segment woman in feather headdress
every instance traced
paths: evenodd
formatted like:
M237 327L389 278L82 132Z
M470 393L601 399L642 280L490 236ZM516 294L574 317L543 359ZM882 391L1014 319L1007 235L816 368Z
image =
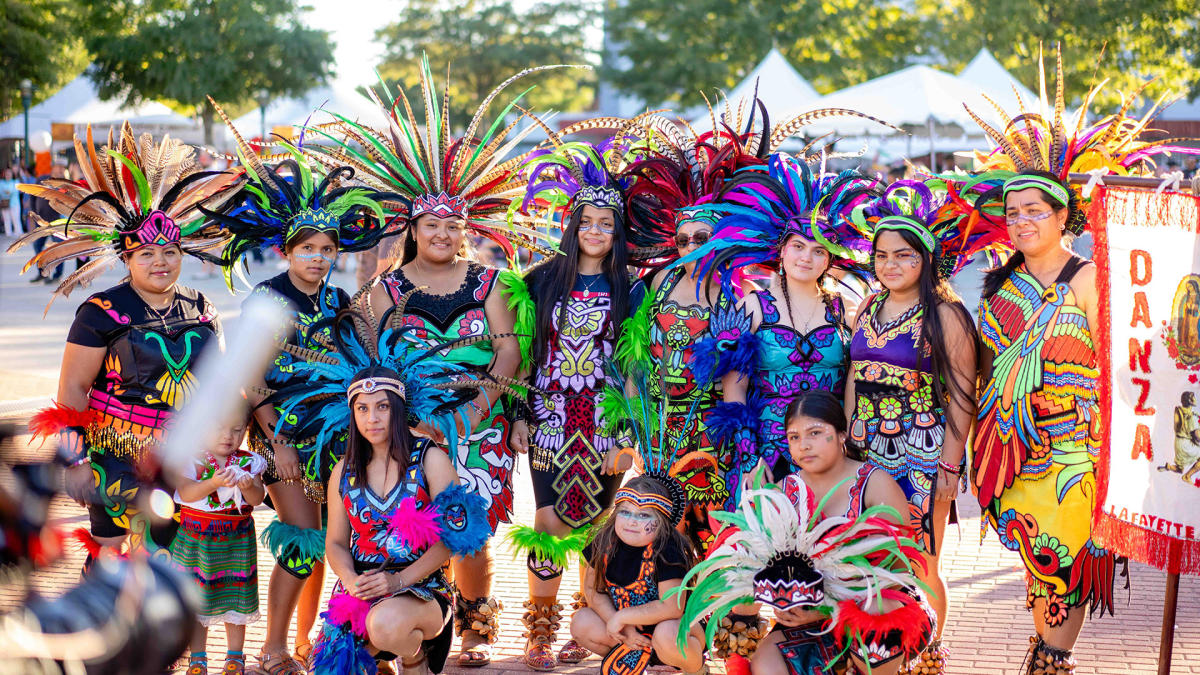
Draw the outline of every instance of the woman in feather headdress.
M138 498L146 484L136 469L150 447L162 441L169 418L187 402L196 385L192 369L205 347L220 342L220 324L213 306L202 293L177 284L183 253L199 255L222 244L226 236L207 224L200 207L220 212L237 191L241 176L235 172L198 171L193 148L168 137L157 143L146 133L136 140L127 122L115 139L110 129L107 145L97 152L89 127L86 143L74 139L86 185L52 179L42 184L19 186L25 192L47 200L64 218L51 223L39 222L39 227L16 242L10 252L37 238L58 237L27 263L45 269L81 255L92 259L64 280L54 292L65 294L121 261L128 269L128 281L92 295L77 309L64 352L56 405L36 415L32 424L40 435L56 434L68 454L67 493L88 508L92 535L104 547L119 549L129 533L134 547L149 533L155 546L168 546L171 532L147 531L147 520L139 513Z
M1063 118L1063 80L1060 55L1053 108L1046 99L1044 81L1039 111L1022 111L1001 131L979 122L999 146L987 159L987 171L971 180L995 188L979 203L1002 211L1008 239L1017 251L1005 264L987 272L979 312L983 367L971 480L986 521L995 529L1003 546L1019 553L1026 566L1027 600L1035 628L1029 672L1067 675L1076 669L1072 651L1089 611L1113 612L1113 587L1118 559L1092 539L1096 460L1101 450L1102 409L1097 399L1097 382L1108 375L1100 373L1093 337L1099 318L1096 266L1072 252L1069 242L1085 230L1086 217L1077 188L1070 185L1070 173L1102 168L1117 174L1127 173L1159 153L1176 150L1169 140L1145 141L1138 138L1154 116L1153 109L1140 120L1125 115L1138 93L1126 98L1120 112L1084 127L1088 104L1099 87L1090 91L1073 122Z
M403 323L403 300L376 322L364 303L315 324L320 329L328 328L333 350L323 353L287 344L284 349L296 357L297 377L284 388L267 393L267 404L279 407L282 416L296 416L295 431L321 445L340 435L349 436L344 457L335 465L330 478L329 520L325 542L329 565L337 577L321 634L313 651L312 672L324 675L376 673L376 663L401 659L406 672L441 672L452 641L452 590L442 570L450 556L473 556L492 536L484 498L462 484L449 458L428 439L415 437L409 430L419 424L452 444L468 428L462 403L480 386L493 386L498 393L510 393L506 387L484 381L487 375L447 360L442 355L453 343L427 344L413 335L417 329ZM467 338L460 342L477 342L492 338L486 335Z
M374 247L388 234L381 202L400 198L361 187L347 186L355 172L347 166L324 171L288 142L278 143L289 158L271 167L263 163L240 135L219 106L215 106L235 138L237 154L248 179L237 207L224 214L213 213L210 217L232 235L220 259L231 290L234 273L242 273L246 256L263 248L280 248L288 264L287 270L254 286L248 299L264 296L282 305L292 318L292 325L277 340L323 353L330 351L329 328L313 333L312 326L350 306L348 294L327 281L338 254ZM256 424L250 432L250 448L268 461L264 479L277 517L262 534L276 561L268 591L267 633L260 658L267 665L292 663L286 648L287 632L303 590L296 635L296 657L307 663L312 650L308 635L315 621L324 575L321 512L330 472L344 450L344 434L320 446L292 432L298 412L281 420L277 409L265 405L255 409ZM296 376L293 355L281 350L266 371L264 385L274 388L286 387Z
M513 125L503 127L503 117L517 102L511 102L479 138L487 107L510 82L537 69L521 72L496 88L480 106L461 137L451 137L448 113L439 103L426 61L420 84L427 118L420 129L404 94L381 105L389 125L387 131L375 131L344 120L320 132L334 144L308 148L313 157L332 166L348 165L356 169L355 179L375 189L397 193L412 201L400 258L395 268L383 274L369 290L372 309L378 316L407 295L404 321L415 328L414 336L431 342L491 333L510 334L515 320L497 283L499 272L467 258L468 233L482 236L503 247L511 259L518 244L549 251L535 243L533 233L505 223L510 202L524 193L525 183L518 171L522 156L508 157L514 147L535 125L509 138ZM487 500L492 528L508 520L513 498L511 479L515 458L509 444L510 425L503 400L483 390L467 404L472 429L450 453L462 479ZM459 593L455 619L463 638L460 664L469 668L489 664L492 644L498 637L499 602L491 595L491 550L487 547L476 556L453 560ZM446 356L450 361L488 368L492 377L503 382L516 375L521 358L518 341L512 336L456 347Z
M815 173L809 165L780 152L769 157L767 171L742 171L724 185L717 201L699 208L719 217L713 239L696 253L703 275L720 275L725 293L741 287L741 280L764 269L773 272L762 289L748 293L729 316L719 317L720 334L702 344L692 365L702 377L722 378L724 402L715 408L708 422L716 435L738 447L729 473L741 477L761 459L777 479L792 471L783 427L784 413L792 400L807 390L825 390L841 396L845 390L850 336L846 306L827 278L834 269L862 276L869 258L870 241L851 223L850 212L880 192L877 182L853 171L836 174ZM737 505L734 493L729 506Z
M623 164L626 147L633 141L621 133L596 146L580 142L558 143L554 149L535 153L526 163L530 186L521 204L522 216L562 229L561 253L521 277L506 269L501 278L518 318L516 327L526 359L520 379L532 381L527 418L514 421L511 441L516 451L529 454L537 510L533 526L517 525L509 535L519 553L526 554L530 593L523 619L526 625L525 664L536 670L552 670L558 662L569 664L581 661L589 654L572 639L555 656L553 648L562 608L556 597L566 566L582 547L589 526L609 508L622 476L611 468L618 446L616 436L602 430L603 395L607 385L623 386L606 371L606 363L612 358L622 322L629 314L630 279L623 225L624 197L622 186L612 177ZM581 594L574 597L574 609L587 605Z

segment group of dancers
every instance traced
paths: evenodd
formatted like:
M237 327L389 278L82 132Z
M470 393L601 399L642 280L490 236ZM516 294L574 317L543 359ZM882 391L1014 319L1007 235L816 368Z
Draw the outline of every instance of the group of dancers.
M204 626L226 623L229 647L222 673L245 673L244 626L259 619L253 507L267 500L277 517L260 536L276 560L267 587L266 639L252 672L441 672L457 632L461 667L484 666L511 610L493 596L491 535L512 515L514 464L527 456L536 502L534 521L509 527L508 540L528 561L524 662L540 672L600 654L605 673L636 675L655 662L699 674L710 657L756 673L943 673L948 597L940 571L943 533L958 494L969 488L1003 545L1022 556L1034 626L1028 672L1073 673L1072 649L1089 609L1112 611L1117 558L1092 539L1090 525L1103 420L1096 400L1096 268L1069 250L1088 218L1068 174L1085 165L1133 172L1160 148L1136 139L1139 126L1116 114L1089 125L1062 117L1061 99L1046 111L1020 111L1001 129L979 122L997 144L976 170L887 182L856 171L829 172L812 144L790 155L778 149L813 120L850 111L816 111L772 125L764 105L728 109L702 134L653 112L630 119L596 118L554 131L533 115L523 129L485 111L522 72L496 89L457 134L426 66L420 84L421 121L403 92L379 94L387 127L375 128L337 116L262 158L232 129L240 166L223 172L198 170L193 147L122 129L97 150L91 130L74 144L84 179L20 186L63 214L17 241L51 240L29 263L47 269L70 257L90 257L54 291L64 295L119 261L129 276L80 304L65 349L56 406L35 417L35 429L61 443L70 494L86 504L96 549L164 551L196 580L204 598L186 672L207 673ZM183 475L154 474L150 455L195 387L195 359L222 340L220 319L205 295L177 283L183 253L223 265L231 288L247 254L265 247L281 251L288 269L250 291L284 305L292 320L266 373L245 391L244 416L222 421L217 443ZM328 283L337 256L378 247L398 252L367 285L351 294ZM976 324L947 281L978 253L991 260ZM165 484L176 494L177 516L163 524L145 516L144 495ZM502 248L512 265L499 271L473 261L470 242L480 238ZM580 576L564 644L561 580L577 562ZM326 565L338 578L318 636L310 643ZM534 131L548 138L529 153L514 150ZM297 615L296 645L285 644L293 615Z

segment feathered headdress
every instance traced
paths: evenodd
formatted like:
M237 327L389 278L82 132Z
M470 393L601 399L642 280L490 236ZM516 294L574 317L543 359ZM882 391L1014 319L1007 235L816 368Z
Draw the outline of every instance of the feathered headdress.
M872 239L885 230L908 232L919 239L923 248L931 254L937 275L942 278L948 278L962 269L976 253L983 252L997 262L1011 251L1003 218L993 217L975 208L979 185L973 182L967 190L940 179L933 179L927 183L916 180L900 180L889 185L881 197L851 211L849 216L863 234Z
M51 298L69 294L77 285L91 281L117 262L120 256L147 245L179 244L184 252L197 256L222 244L228 236L214 226L208 227L200 207L219 213L235 194L242 178L239 172L198 171L193 147L166 136L157 145L149 133L135 139L128 121L124 123L116 140L110 127L106 145L97 153L90 125L87 129L85 145L76 135L74 142L85 185L62 179L47 179L40 184L20 184L19 190L45 200L64 217L50 224L33 214L38 227L20 238L8 249L11 254L29 242L52 236L59 237L30 259L23 271L36 264L41 269L52 268L69 259L86 256L92 259L61 282Z
M344 165L354 168L356 179L377 190L396 193L410 200L409 222L424 214L463 218L469 228L500 245L511 259L518 245L544 250L538 243L541 234L505 222L509 203L523 194L525 184L518 171L525 156L509 156L521 141L538 126L534 123L510 137L518 122L504 126L504 117L515 108L520 95L512 100L479 137L486 111L494 99L513 82L532 73L568 66L545 66L527 69L505 80L485 97L460 138L452 137L448 110L449 88L445 89L440 106L427 58L423 58L420 84L425 114L424 125L419 123L402 88L397 98L383 85L384 102L372 90L368 90L388 120L387 130L376 130L332 112L337 121L311 129L332 142L328 146L312 144L305 151L329 170Z
M716 458L706 451L690 451L676 458L678 448L670 447L666 424L666 396L656 399L650 395L645 372L634 372L626 380L634 390L633 396L627 396L625 391L611 385L606 386L601 402L601 417L604 421L605 433L621 432L628 443L619 452L620 457L631 455L635 469L642 475L656 479L666 487L671 497L670 511L666 515L674 527L682 520L690 499L688 488L676 477L700 464L708 464L715 470L719 470ZM617 381L623 381L615 365L610 363L611 376ZM695 405L688 415L698 414Z
M236 152L247 176L241 203L226 214L205 212L213 221L223 226L232 236L221 257L227 281L232 287L231 270L251 251L266 247L282 247L296 235L306 230L326 233L337 243L339 251L356 252L374 248L384 237L399 234L398 230L388 231L382 201L399 202L406 208L406 201L399 195L344 185L354 177L354 170L347 166L336 167L326 172L314 172L309 160L300 149L285 141L277 143L291 157L272 167L264 164L239 134L221 108L214 103L217 111L226 122L236 142Z
M783 153L775 153L769 157L766 171L742 171L725 183L714 202L695 207L688 212L716 219L714 233L709 242L689 255L685 260L700 260L699 269L704 275L721 274L723 288L730 290L741 285L735 276L750 273L756 265L775 270L778 265L780 247L789 236L797 234L821 244L829 253L835 266L857 272L866 271L870 258L871 241L850 219L850 212L882 194L882 187L878 181L851 170L836 174L813 171L808 164Z
M312 439L319 448L337 433L348 430L353 419L348 399L359 393L391 390L404 400L411 423L425 422L444 436L449 447L456 447L459 424L466 428L463 404L480 388L503 394L515 394L511 381L447 361L442 355L451 348L493 339L493 335L469 336L429 346L412 335L415 328L403 324L402 318L410 291L378 321L365 300L369 285L351 298L350 309L339 312L337 316L317 322L309 331L309 337L314 339L327 324L332 326L330 353L322 353L289 344L280 347L295 358L296 383L276 391L268 391L264 404L281 408L281 419L300 410L301 414L295 425L294 438ZM382 369L387 374L368 376L367 370Z
M870 506L854 519L842 516L819 517L827 500L841 489L840 483L817 504L810 489L800 481L796 499L791 499L775 486L763 484L761 472L750 489L743 491L736 512L716 512L712 516L726 524L709 556L689 572L679 588L670 593L687 592L680 634L685 641L689 628L709 616L706 636L710 645L723 617L739 605L764 603L782 611L798 607L816 610L831 618L825 632L832 632L838 644L863 654L874 636L881 638L892 628L903 629L905 643L916 643L930 628L929 618L911 592L921 586L911 562L920 560L920 547L894 523L906 518L887 505ZM883 599L898 600L902 606L885 614L878 611Z
M625 189L631 181L627 178L618 178L632 153L631 146L636 142L630 135L618 134L607 139L598 145L585 142L560 142L552 149L538 149L528 156L521 170L522 174L529 176L525 196L520 202L520 211L529 214L544 214L541 222L565 227L571 215L584 204L603 209L612 209L618 218L625 218Z

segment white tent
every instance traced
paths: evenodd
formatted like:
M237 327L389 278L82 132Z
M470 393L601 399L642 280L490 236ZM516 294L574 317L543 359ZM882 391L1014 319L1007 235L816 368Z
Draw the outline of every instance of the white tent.
M809 110L820 95L795 69L777 48L772 47L760 63L737 85L727 95L730 108L734 112L740 108L749 113L756 91L758 98L764 102L774 124ZM691 120L691 125L698 130L711 128L711 118L706 108L703 113ZM725 102L713 101L714 111L720 116Z
M981 49L963 70L958 75L959 79L978 87L1010 115L1021 108L1017 99L1027 107L1036 105L1038 97L1034 92L1014 78L995 58L986 47ZM994 112L991 106L980 96L977 100L964 101L972 110L988 119Z
M386 123L383 114L373 101L357 91L353 85L335 82L331 85L315 88L300 97L281 99L270 102L265 109L265 125L268 135L275 127L302 126L307 122L313 124L331 121L331 116L326 111L332 111L352 120L356 120L374 127L381 127ZM260 136L262 123L261 110L257 107L233 121L242 136L247 137Z
M137 132L170 133L174 136L188 136L190 132L198 132L201 126L195 121L176 113L162 103L148 102L125 108L118 99L106 101L100 99L95 85L84 75L80 75L51 96L29 109L29 133L50 132L54 123L74 124L79 132L88 122L99 128L129 120ZM0 139L18 139L24 136L24 116L23 111L0 124Z

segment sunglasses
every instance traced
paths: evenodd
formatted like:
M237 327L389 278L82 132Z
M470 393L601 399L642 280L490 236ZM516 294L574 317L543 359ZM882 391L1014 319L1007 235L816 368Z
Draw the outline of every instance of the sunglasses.
M699 231L690 236L683 233L679 233L675 235L674 240L678 248L683 248L693 243L700 247L705 244L711 239L711 233L704 231Z

